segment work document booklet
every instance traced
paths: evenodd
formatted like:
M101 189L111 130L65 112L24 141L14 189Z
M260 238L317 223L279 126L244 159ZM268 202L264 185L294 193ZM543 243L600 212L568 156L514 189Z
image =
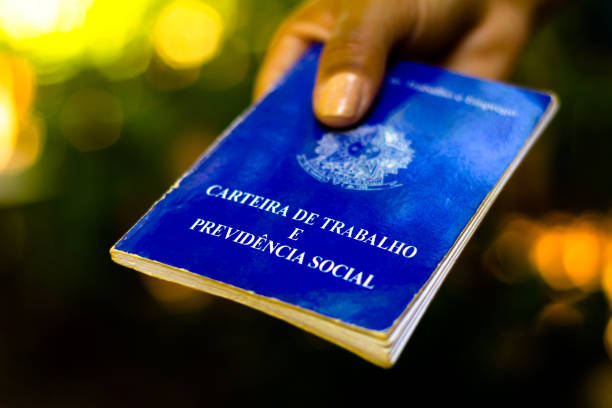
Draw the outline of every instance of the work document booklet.
M310 49L274 90L243 114L111 249L113 261L155 277L178 283L242 303L286 321L337 344L380 366L392 367L445 277L506 182L556 111L554 95L461 75L419 63L392 62L373 108L359 126L341 130L324 127L313 117L311 100L320 48Z

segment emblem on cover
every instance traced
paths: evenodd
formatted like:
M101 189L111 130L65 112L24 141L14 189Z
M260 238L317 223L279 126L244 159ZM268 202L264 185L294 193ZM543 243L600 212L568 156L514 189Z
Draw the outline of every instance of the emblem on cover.
M413 158L414 150L410 147L411 141L405 139L404 135L392 126L385 125L365 126L343 133L336 133L330 132L323 135L314 151L314 155L299 154L297 160L302 168L310 175L321 182L334 184L346 189L359 190L380 190L398 187L403 185L397 181L398 170L406 168Z

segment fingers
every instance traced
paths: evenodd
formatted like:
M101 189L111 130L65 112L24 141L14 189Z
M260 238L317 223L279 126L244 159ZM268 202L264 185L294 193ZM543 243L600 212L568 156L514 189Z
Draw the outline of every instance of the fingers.
M395 30L388 20L388 15L381 15L381 7L368 6L368 2L360 2L366 6L345 7L344 12L339 16L333 31L324 48L320 59L315 88L313 94L313 109L318 119L326 125L334 127L345 127L357 123L365 114L371 106L380 87L384 75L387 58L395 40Z
M446 60L444 64L447 68L475 76L500 80L506 79L512 72L521 51L531 30L534 8L529 2L505 1L499 1L491 4L480 23L471 30L456 47Z
M407 55L438 56L447 49L452 50L445 61L447 67L473 75L501 79L510 73L530 30L533 2L529 0L384 0L313 0L292 15L276 34L265 58L255 86L254 97L259 99L291 68L313 41L326 42L320 59L313 96L313 110L320 122L333 127L346 127L357 123L364 117L374 100L382 82L389 53L396 46Z
M256 81L253 98L257 100L267 93L276 83L298 60L313 41L325 41L329 36L333 21L330 8L325 5L326 1L313 1L298 9L279 29L271 42Z

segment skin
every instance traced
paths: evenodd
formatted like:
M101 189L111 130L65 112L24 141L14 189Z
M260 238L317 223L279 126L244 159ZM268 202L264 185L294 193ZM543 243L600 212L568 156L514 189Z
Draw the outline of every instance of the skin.
M371 106L380 87L389 57L394 54L400 57L431 62L469 75L493 79L505 79L512 71L522 49L528 38L540 9L551 1L539 0L314 0L305 3L286 19L273 38L256 81L254 98L259 100L287 72L313 42L325 43L319 64L313 95L313 109L316 116L323 124L333 127L345 127L353 125L363 118Z

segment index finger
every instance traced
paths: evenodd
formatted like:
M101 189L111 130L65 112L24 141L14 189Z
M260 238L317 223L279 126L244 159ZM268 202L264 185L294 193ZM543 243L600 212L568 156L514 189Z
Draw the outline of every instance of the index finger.
M274 36L269 47L256 80L253 99L258 100L270 90L276 83L295 63L303 54L313 41L325 42L329 36L333 23L332 8L327 0L317 0L306 4L293 13L281 26Z

